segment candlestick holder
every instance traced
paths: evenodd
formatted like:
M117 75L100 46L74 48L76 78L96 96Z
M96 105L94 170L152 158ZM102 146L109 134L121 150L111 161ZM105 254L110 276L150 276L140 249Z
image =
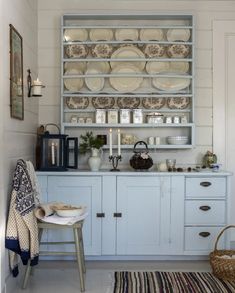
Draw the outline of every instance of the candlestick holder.
M118 161L121 161L122 159L121 155L113 156L114 155L110 156L109 157L109 161L112 162L112 166L113 168L109 171L119 171L121 170L117 168L118 166Z

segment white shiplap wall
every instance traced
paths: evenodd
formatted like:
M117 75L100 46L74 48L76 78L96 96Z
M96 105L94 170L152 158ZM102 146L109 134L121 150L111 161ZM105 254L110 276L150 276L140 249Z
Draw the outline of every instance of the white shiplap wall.
M195 115L196 129L196 146L194 150L172 151L160 151L151 154L155 162L170 158L177 157L177 165L200 164L204 153L209 149L212 149L212 128L213 124L212 113L213 100L212 93L212 24L214 19L235 19L235 1L229 1L145 1L141 0L131 1L120 1L116 0L110 1L89 1L57 0L55 6L54 1L40 0L38 5L39 11L38 29L39 35L39 73L45 81L46 86L44 98L40 100L39 122L44 124L50 122L59 123L60 118L60 18L62 14L67 13L138 13L170 13L185 14L189 13L195 15L196 29L196 103ZM128 164L128 160L131 155L131 151L124 155L124 159L122 165ZM84 157L80 162L81 168L86 162ZM106 153L103 160L108 163ZM77 134L74 130L73 135Z
M0 55L1 59L0 88L1 88L0 95L0 195L0 235L1 279L0 293L3 291L5 280L9 274L8 261L8 255L4 247L5 225L6 216L8 207L9 195L11 189L12 175L17 159L21 158L34 160L34 153L36 133L36 129L38 125L38 100L27 97L26 81L27 75L27 69L30 68L35 77L38 73L38 62L37 23L37 0L16 0L6 1L0 0ZM25 86L24 103L25 107L24 116L24 122L10 117L9 73L10 69L9 56L9 24L13 25L21 35L23 39L24 81ZM9 283L14 282L11 278Z
M4 263L5 258L4 255L4 236L5 232L4 217L4 206L5 204L2 198L3 196L1 196L0 199L0 251L0 264ZM3 152L3 110L2 103L3 97L1 91L0 94L0 154ZM2 195L4 194L4 185L3 172L4 168L3 167L3 156L0 155L0 193ZM4 277L1 273L5 271L5 269L4 265L0 265L0 288L1 292L3 287L4 281L3 283ZM3 77L3 69L4 68L0 67L0 85L2 85ZM3 8L2 1L3 0L0 0L0 19L2 19ZM0 56L2 56L3 48L3 42L0 42ZM2 40L3 32L2 26L0 26L0 40Z

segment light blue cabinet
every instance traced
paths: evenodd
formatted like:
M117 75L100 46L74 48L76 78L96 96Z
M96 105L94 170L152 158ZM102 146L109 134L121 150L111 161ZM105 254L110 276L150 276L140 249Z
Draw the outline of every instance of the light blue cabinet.
M115 173L98 172L82 172L48 173L39 172L38 176L41 191L44 202L60 201L70 204L87 206L89 215L84 224L84 238L86 255L94 259L122 259L140 257L153 258L161 255L172 256L207 255L213 249L213 245L219 230L228 223L229 185L229 173L219 174L174 174L170 173L158 174L151 172L136 173L130 172ZM58 235L56 231L49 231L43 235L49 240L58 241L71 241L73 236L65 231ZM66 251L71 251L75 248L71 245L66 245ZM229 241L225 239L221 243L223 247ZM50 249L59 250L58 246Z
M181 193L177 187L182 179L179 177L176 185L171 176L161 177L123 177L119 176L117 180L117 215L119 216L117 219L117 255L145 255L168 254L177 253L177 251L182 253L183 244L179 239L183 232L183 184L181 184ZM175 212L175 207L171 206L174 202L174 198L177 198L177 216ZM178 238L173 230L177 228ZM177 222L174 222L178 216Z
M84 223L84 230L83 228L84 237L85 253L88 255L101 255L101 219L97 217L97 213L101 213L101 176L47 176L48 183L47 190L47 201L50 202L56 201L74 205L82 205L87 207L89 214ZM73 239L72 231L58 231L54 230L52 231L48 231L48 241L72 241ZM74 251L74 245L67 245L64 251ZM58 250L58 247L50 247L50 249ZM42 179L40 179L41 183Z
M219 233L226 224L229 223L228 212L229 212L228 205L229 193L228 176L218 176L188 176L185 180L186 185L185 192L185 245L185 254L193 255L204 254L208 255L208 252L212 251L217 237ZM229 233L225 233L221 238L218 245L218 249L224 249L229 241Z

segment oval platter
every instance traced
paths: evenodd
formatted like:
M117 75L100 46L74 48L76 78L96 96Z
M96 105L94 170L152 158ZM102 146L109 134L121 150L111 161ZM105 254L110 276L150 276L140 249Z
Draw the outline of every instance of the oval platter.
M140 98L138 97L120 97L118 98L117 99L117 104L120 109L135 109L139 107L140 103Z
M66 104L69 109L86 109L89 105L89 98L87 97L66 97Z
M84 80L85 79L77 77L79 78L65 78L64 80L64 84L65 88L69 91L75 92L80 90L83 86L84 82ZM65 72L65 75L81 75L82 73L82 72L75 69L70 69Z
M102 97L98 96L100 97L92 97L92 104L94 108L99 109L109 109L113 108L113 107L115 103L115 98L113 97Z
M119 62L115 61L111 61L110 64L111 68L113 69L120 64L129 63L133 64L139 68L141 70L143 70L145 67L146 62L144 61L131 61L132 57L134 59L138 59L145 58L145 56L143 52L134 46L123 46L114 51L112 55L111 56L112 59L130 59L126 62L127 61L121 61Z
M65 29L64 34L64 40L67 42L84 41L86 41L88 37L88 33L86 29L82 28L75 28L73 29Z
M104 28L94 28L96 29L91 29L89 35L90 40L93 41L111 41L113 38L113 33L112 29Z
M142 99L142 104L145 109L161 109L165 104L165 98L163 97L146 97Z
M169 109L185 109L189 106L190 102L190 98L188 97L170 97L172 98L167 98L167 105Z
M111 78L110 76L109 81L112 87L119 92L127 92L125 93L136 91L134 90L138 89L143 81L143 77L137 75L140 73L140 69L132 64L128 63L129 64L120 64L115 67L112 71ZM126 74L127 76L126 76L120 77L114 76L118 74ZM129 76L127 75L132 75L134 76Z
M185 58L189 55L190 51L190 47L188 45L180 44L174 44L172 45L171 45L166 48L166 52L168 56L168 57L173 58Z
M182 41L187 42L190 38L190 30L188 29L168 29L166 36L167 36L167 40L171 42L178 41Z

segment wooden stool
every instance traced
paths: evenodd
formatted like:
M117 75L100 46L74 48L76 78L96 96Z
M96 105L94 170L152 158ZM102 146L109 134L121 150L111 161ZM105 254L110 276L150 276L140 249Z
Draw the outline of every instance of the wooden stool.
M39 236L39 243L43 245L56 245L71 244L75 244L75 252L60 252L40 251L40 255L76 255L78 266L81 292L85 291L85 284L84 275L86 271L85 266L84 249L82 231L83 221L85 220L81 220L72 225L62 225L43 222L38 222ZM74 235L74 241L70 242L66 241L67 242L41 242L42 232L43 234L43 229L73 229ZM27 265L23 282L22 289L25 289L27 285L30 273L32 268L30 265L30 260Z

